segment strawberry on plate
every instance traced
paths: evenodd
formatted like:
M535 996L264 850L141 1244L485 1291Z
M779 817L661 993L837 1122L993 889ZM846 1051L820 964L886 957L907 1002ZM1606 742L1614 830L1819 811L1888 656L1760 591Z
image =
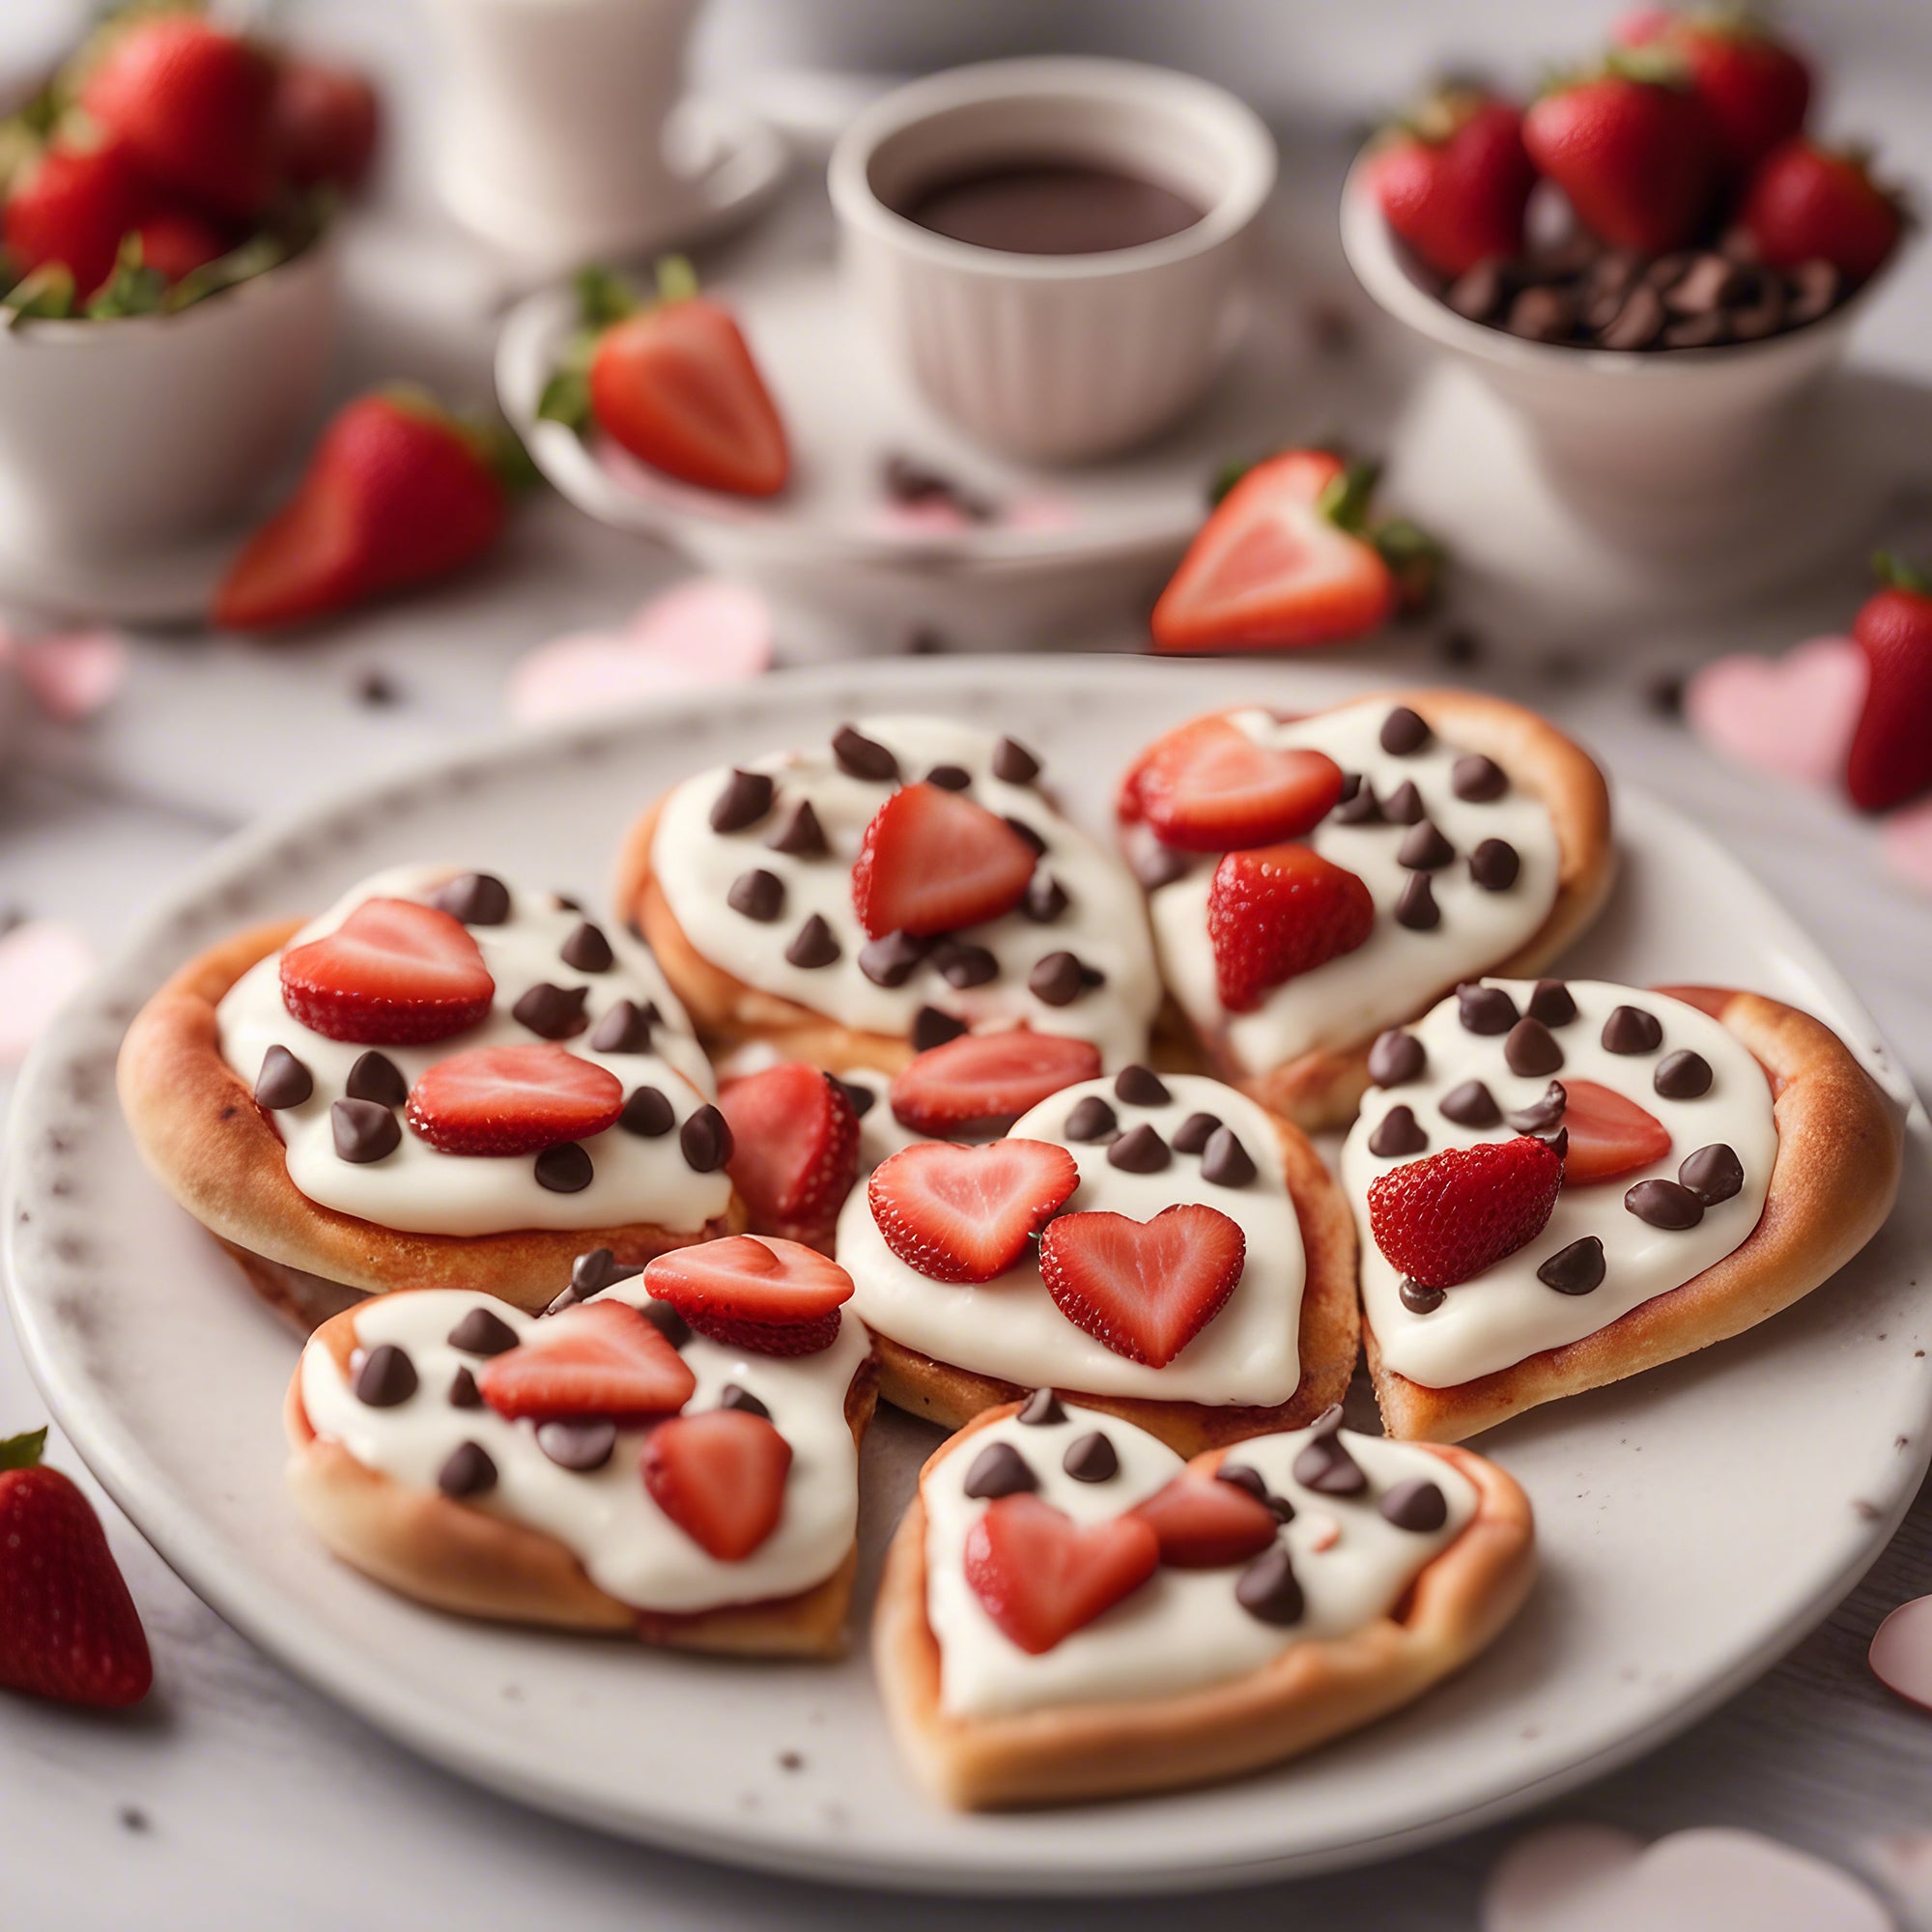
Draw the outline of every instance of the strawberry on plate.
M1134 1513L1155 1529L1163 1566L1187 1569L1219 1568L1247 1560L1272 1545L1280 1527L1273 1511L1248 1489L1190 1467L1135 1508Z
M1369 160L1369 183L1391 228L1436 272L1455 278L1488 259L1514 257L1521 252L1525 212L1536 176L1522 142L1520 111L1511 103L1476 90L1450 88L1435 95L1386 134Z
M1344 775L1334 760L1317 750L1273 748L1260 743L1225 717L1208 716L1180 724L1147 748L1122 783L1119 814L1130 822L1143 819L1164 845L1190 852L1221 852L1299 838L1321 822L1340 800Z
M887 798L866 830L852 874L853 904L862 925L871 939L899 930L916 937L933 936L997 919L1017 906L1036 867L1037 852L1009 823L970 799L937 784L923 781L899 787Z
M737 1236L674 1250L646 1264L643 1285L653 1296L668 1303L694 1330L723 1344L781 1358L819 1352L838 1340L841 1306L854 1293L850 1276L832 1260L798 1242L771 1237Z
M1084 1040L1017 1028L991 1034L962 1036L918 1055L895 1077L891 1090L892 1110L900 1124L916 1132L943 1138L1002 1135L1019 1116L1062 1089L1099 1076L1102 1060L1097 1046Z
M1642 8L1617 23L1614 36L1621 45L1660 47L1682 60L1707 111L1721 158L1733 175L1745 174L1772 149L1802 132L1811 98L1811 75L1804 61L1750 13L1744 9L1682 14L1659 8Z
M1454 1149L1386 1171L1371 1183L1368 1194L1371 1229L1378 1247L1393 1265L1420 1285L1445 1289L1466 1281L1534 1239L1548 1223L1563 1180L1564 1160L1549 1144L1527 1135Z
M1061 1208L1079 1183L1079 1169L1071 1152L1057 1145L1025 1139L1005 1139L978 1149L929 1141L899 1151L879 1165L868 1180L868 1202L883 1239L897 1257L929 1279L952 1282L987 1282L1018 1264L1034 1235Z
M381 131L381 106L375 88L365 75L355 70L307 58L290 57L279 63L271 118L271 143L281 171L296 186L330 185L351 194L362 186L370 171Z
M41 1463L46 1431L43 1429L0 1441L0 1686L35 1696L98 1708L121 1708L140 1702L152 1686L152 1661L138 1612L91 1503L67 1476Z
M14 182L4 207L4 237L7 254L22 272L57 263L67 266L81 302L94 295L113 272L123 239L155 213L157 197L123 144L107 139L89 147L57 138Z
M1896 197L1874 182L1862 156L1831 151L1802 138L1790 141L1767 156L1750 178L1738 219L1763 261L1772 268L1790 270L1811 259L1830 262L1854 286L1868 280L1889 259L1903 232L1904 219Z
M1029 1655L1042 1655L1142 1586L1159 1566L1160 1547L1153 1527L1133 1513L1082 1525L1035 1494L1020 1492L995 1500L970 1528L963 1552L964 1577L978 1600L1003 1634Z
M661 1510L710 1555L722 1562L740 1562L769 1539L781 1519L792 1449L770 1420L742 1409L718 1409L677 1417L654 1429L645 1440L639 1469L646 1490Z
M423 1043L448 1037L479 1022L489 1013L496 986L474 939L451 914L414 901L378 896L361 902L333 931L290 949L282 956L279 968L284 1006L299 1023L330 1038L372 1045Z
M542 1421L570 1418L605 1418L621 1423L638 1423L677 1412L696 1390L696 1377L664 1334L637 1309L619 1301L598 1300L567 1308L531 1328L517 1347L491 1358L474 1372L478 1391L489 1406L507 1419Z
M1584 1078L1562 1081L1566 1098L1560 1124L1568 1136L1562 1173L1565 1186L1586 1185L1617 1177L1659 1160L1671 1149L1671 1135L1653 1115L1624 1094Z
M814 1244L829 1240L842 1204L856 1178L860 1134L858 1115L843 1085L820 1069L802 1063L784 1063L722 1085L718 1099L731 1132L733 1151L727 1164L730 1178L750 1213L752 1232Z
M1227 854L1216 867L1208 892L1208 923L1221 1003L1231 1013L1254 1010L1267 991L1359 947L1368 939L1375 918L1374 900L1361 877L1330 862L1304 845L1290 843Z
M1870 669L1867 692L1849 755L1846 783L1855 806L1869 811L1888 810L1932 787L1932 582L1887 554L1877 560L1887 584L1861 607L1853 632Z
M625 1097L622 1085L611 1072L555 1044L481 1046L449 1056L426 1068L410 1091L406 1118L417 1136L446 1153L460 1155L510 1155L530 1153L602 1133L617 1123Z
M1238 1224L1219 1210L1200 1204L1181 1204L1165 1208L1144 1223L1116 1212L1093 1211L1062 1214L1048 1224L1040 1242L1040 1276L1056 1305L1068 1320L1120 1355L1154 1368L1166 1367L1223 1308L1239 1281L1245 1263L1245 1237Z

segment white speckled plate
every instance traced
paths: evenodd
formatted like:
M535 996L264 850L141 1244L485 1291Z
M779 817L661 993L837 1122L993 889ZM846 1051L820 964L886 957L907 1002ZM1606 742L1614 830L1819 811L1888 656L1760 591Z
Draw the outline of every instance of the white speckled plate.
M1125 754L1179 716L1238 698L1315 706L1362 688L1361 678L1325 668L1062 660L913 660L784 675L592 726L492 746L231 842L51 1028L24 1072L13 1120L6 1223L13 1308L36 1376L87 1463L175 1567L218 1610L292 1669L439 1763L535 1804L668 1846L781 1871L949 1891L1125 1891L1216 1886L1382 1858L1548 1798L1675 1733L1762 1669L1828 1611L1887 1541L1924 1472L1932 1426L1924 1300L1911 1274L1932 1242L1924 1116L1916 1115L1905 1200L1888 1232L1829 1288L1751 1334L1637 1380L1520 1418L1482 1443L1528 1487L1539 1513L1546 1569L1528 1608L1490 1655L1407 1712L1296 1765L1211 1791L1014 1817L953 1817L920 1797L884 1735L863 1647L836 1667L734 1663L463 1623L413 1607L329 1560L299 1529L280 1495L281 1397L298 1346L140 1167L114 1106L112 1054L134 1009L177 962L242 922L313 909L378 865L444 855L594 894L629 815L666 783L704 764L778 747L870 709L925 706L1009 727L1037 747L1076 813L1097 822ZM1694 828L1641 795L1622 803L1627 872L1605 920L1569 965L1601 977L1752 984L1820 1011L1886 1071L1872 1023L1809 941L1746 873ZM889 1417L868 1446L863 1598L930 1431Z

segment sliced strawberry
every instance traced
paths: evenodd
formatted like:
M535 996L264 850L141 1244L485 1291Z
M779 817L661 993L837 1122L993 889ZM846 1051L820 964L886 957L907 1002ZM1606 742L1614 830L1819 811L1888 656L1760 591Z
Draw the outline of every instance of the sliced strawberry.
M1563 1080L1566 1101L1560 1124L1568 1136L1563 1165L1564 1185L1577 1186L1608 1179L1661 1159L1671 1148L1671 1134L1655 1117L1626 1095L1587 1079Z
M1247 1489L1189 1467L1135 1509L1134 1514L1155 1528L1163 1565L1186 1569L1221 1568L1257 1555L1274 1542L1279 1526L1273 1512Z
M503 1155L530 1153L602 1133L616 1124L625 1099L622 1085L611 1072L553 1043L473 1048L435 1063L418 1077L408 1097L407 1120L418 1136L446 1154Z
M1223 1308L1240 1278L1245 1263L1245 1236L1234 1219L1206 1205L1184 1204L1167 1208L1144 1223L1115 1212L1091 1211L1061 1215L1048 1225L1040 1243L1040 1275L1056 1305L1067 1319L1118 1354L1157 1369L1172 1361Z
M830 1075L803 1063L784 1063L723 1085L718 1100L732 1133L733 1150L727 1171L750 1214L753 1232L809 1243L827 1241L857 1174L860 1130L857 1113L844 1087Z
M1208 892L1208 923L1221 1003L1231 1013L1254 1010L1267 991L1360 947L1368 939L1376 917L1373 898L1361 878L1302 845L1291 843L1227 854L1216 867Z
M1395 610L1398 586L1374 543L1330 520L1320 505L1346 473L1342 460L1324 451L1294 450L1257 465L1232 489L1197 535L1154 608L1151 623L1156 649L1172 653L1303 646L1359 637L1378 627Z
M333 931L285 952L279 967L286 1009L302 1025L332 1039L367 1044L413 1044L445 1038L480 1022L490 1011L496 986L473 937L451 914L412 900L381 897L364 900Z
M782 1516L792 1448L769 1419L741 1408L722 1408L678 1417L658 1426L646 1438L639 1464L644 1486L661 1510L710 1555L722 1562L742 1561L773 1535Z
M946 933L999 918L1018 904L1033 874L1037 855L1009 824L959 793L922 781L892 793L867 826L852 874L853 903L863 928L874 939L898 930L917 937Z
M1396 1268L1421 1285L1445 1289L1468 1280L1534 1239L1548 1222L1563 1180L1564 1161L1550 1145L1527 1135L1451 1150L1389 1170L1371 1183L1368 1196L1371 1229L1378 1249Z
M1037 1495L1021 1492L995 1500L968 1532L962 1557L965 1579L994 1623L1009 1640L1030 1655L1042 1655L1139 1588L1158 1568L1161 1548L1153 1528L1137 1515L1127 1514L1082 1526Z
M1343 781L1341 767L1321 752L1300 749L1278 749L1260 744L1224 716L1208 716L1189 722L1156 741L1142 756L1122 785L1122 817L1144 820L1164 844L1185 851L1211 852L1264 845L1300 838L1321 821L1340 800Z
M1090 1042L1020 1028L994 1034L962 1036L916 1056L894 1079L890 1096L895 1120L911 1130L939 1137L1004 1133L1019 1116L1063 1088L1099 1076L1102 1063L1098 1049Z
M695 1392L696 1378L665 1335L635 1308L620 1301L599 1300L569 1307L527 1331L520 1346L493 1357L473 1372L478 1391L491 1407L509 1420L599 1417L622 1423L639 1422L678 1411Z
M979 1148L923 1142L893 1154L874 1171L868 1183L868 1201L882 1236L895 1255L922 1274L942 1282L989 1281L1020 1262L1034 1234L1065 1203L1079 1182L1079 1170L1072 1153L1058 1145L1026 1139L1006 1139Z
M738 1236L684 1247L650 1261L644 1271L644 1286L652 1295L668 1303L696 1331L727 1346L781 1357L806 1355L830 1347L839 1334L840 1307L854 1293L850 1275L826 1257L793 1240Z
M1861 608L1853 631L1869 668L1866 695L1846 763L1846 786L1853 803L1863 810L1884 810L1912 799L1932 786L1932 581L1887 554L1877 561L1885 585Z

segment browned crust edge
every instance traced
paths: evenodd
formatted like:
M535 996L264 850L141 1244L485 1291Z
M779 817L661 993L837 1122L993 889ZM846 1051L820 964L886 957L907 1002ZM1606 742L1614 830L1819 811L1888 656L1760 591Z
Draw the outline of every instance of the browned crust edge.
M1457 1442L1548 1401L1608 1384L1740 1333L1803 1298L1859 1252L1885 1222L1896 1195L1902 1162L1903 1122L1876 1083L1833 1031L1807 1013L1764 996L1728 989L1662 985L1655 990L1700 1007L1721 1022L1759 1060L1772 1084L1779 1145L1764 1213L1742 1246L1686 1283L1637 1306L1596 1333L1466 1383L1443 1389L1425 1388L1385 1366L1373 1329L1363 1322L1367 1358L1385 1427L1393 1437Z
M1395 1616L1383 1617L1347 1637L1295 1645L1260 1670L1224 1685L1157 1700L1052 1709L988 1719L951 1717L940 1709L940 1651L926 1615L924 1478L959 1438L936 1451L889 1549L873 1619L873 1655L888 1719L901 1749L929 1788L955 1807L988 1809L1107 1798L1225 1779L1296 1755L1395 1711L1463 1665L1494 1639L1521 1605L1534 1578L1533 1523L1527 1496L1506 1472L1465 1450L1430 1447L1476 1486L1478 1511L1459 1536L1421 1571ZM1009 1406L977 1418L965 1435L1012 1412ZM1196 1460L1211 1469L1225 1451L1212 1451Z

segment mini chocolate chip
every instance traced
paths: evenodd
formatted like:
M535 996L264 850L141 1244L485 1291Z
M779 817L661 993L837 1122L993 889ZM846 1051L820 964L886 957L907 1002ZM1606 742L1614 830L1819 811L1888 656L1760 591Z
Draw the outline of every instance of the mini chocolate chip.
M1056 879L1044 872L1037 870L1029 883L1019 907L1026 918L1037 923L1046 924L1055 923L1065 913L1069 902L1067 894Z
M1172 1096L1167 1087L1151 1068L1139 1064L1130 1064L1117 1075L1114 1085L1116 1097L1126 1104L1151 1108L1169 1104Z
M1379 1035L1370 1050L1367 1065L1371 1080L1378 1087L1387 1088L1408 1083L1421 1077L1427 1067L1427 1054L1422 1042L1413 1035L1399 1029L1390 1029Z
M1581 1295L1592 1292L1601 1285L1605 1273L1605 1252L1602 1240L1595 1236L1586 1236L1569 1244L1547 1259L1537 1269L1538 1279L1557 1293L1572 1295Z
M1665 1056L1655 1069L1653 1085L1660 1096L1671 1099L1689 1099L1702 1096L1710 1091L1714 1077L1710 1065L1699 1053L1687 1049L1679 1049Z
M589 1250L574 1258L570 1278L572 1287L581 1298L588 1298L616 1283L642 1275L643 1264L619 1264L609 1246Z
M699 1174L724 1169L734 1151L733 1137L724 1115L715 1105L705 1104L687 1118L680 1129L680 1148L687 1165Z
M493 1460L482 1446L472 1440L465 1440L456 1447L441 1464L437 1477L438 1489L446 1496L457 1499L485 1492L494 1488L497 1480L497 1469Z
M536 1156L533 1169L535 1180L548 1191L568 1194L582 1191L594 1178L594 1168L590 1156L581 1145L573 1142L560 1144L545 1150Z
M812 912L787 945L784 956L788 962L803 969L815 970L834 964L841 955L840 946L831 927L821 915Z
M970 789L973 776L965 769L955 764L941 764L933 767L926 773L924 781L945 790L960 792Z
M1171 1145L1177 1152L1193 1154L1203 1152L1212 1133L1223 1124L1217 1116L1204 1112L1197 1112L1186 1117L1172 1136Z
M1360 1494L1368 1487L1366 1475L1337 1437L1332 1434L1310 1440L1298 1454L1293 1466L1294 1481L1322 1495L1345 1496Z
M738 1410L764 1419L770 1419L770 1409L764 1402L735 1382L731 1382L724 1385L719 1396L718 1408Z
M1600 346L1607 350L1628 352L1645 349L1657 340L1666 322L1666 313L1662 298L1656 289L1646 284L1641 284L1630 293L1614 316L1602 329L1598 338Z
M560 892L554 892L551 895L555 909L582 914L585 909L580 900L573 896Z
M614 954L607 937L600 927L587 920L580 923L566 938L560 950L560 959L575 970L595 974L607 972L614 962Z
M1506 1117L1508 1124L1520 1134L1542 1135L1549 1133L1560 1125L1567 1107L1567 1091L1560 1082L1550 1081L1541 1095L1521 1108L1511 1111Z
M1277 1544L1248 1563L1236 1586L1236 1602L1250 1614L1269 1626L1286 1627L1298 1623L1304 1615L1304 1599L1286 1548Z
M572 1307L579 1305L584 1298L573 1285L568 1285L541 1311L544 1317L555 1316Z
M616 1432L613 1422L604 1418L558 1418L539 1423L534 1434L539 1447L550 1461L566 1470L582 1473L593 1471L608 1463L615 1447Z
M1009 815L1002 821L1031 848L1037 859L1047 851L1047 842L1043 836L1025 821L1014 816Z
M1565 981L1545 979L1538 980L1526 1009L1528 1016L1551 1028L1559 1028L1573 1022L1578 1012Z
M1423 821L1426 816L1426 809L1420 793L1412 781L1406 780L1382 803L1382 815L1387 822L1413 826Z
M1385 1113L1369 1138L1367 1145L1370 1152L1379 1158L1398 1158L1422 1152L1428 1148L1428 1136L1409 1105L1398 1104Z
M1433 822L1424 819L1413 826L1402 840L1398 850L1398 863L1406 869L1421 872L1437 869L1450 864L1456 856L1455 848Z
M265 1053L252 1094L257 1104L267 1110L278 1110L298 1106L313 1096L314 1078L309 1068L288 1049L278 1044L271 1044Z
M1737 1196L1742 1189L1745 1178L1740 1158L1727 1144L1711 1144L1695 1151L1683 1161L1678 1172L1678 1180L1708 1208Z
M653 1025L657 1012L654 1003L647 1009L640 1009L633 1000L621 999L612 1005L600 1019L588 1042L592 1049L601 1053L627 1054L644 1053L650 1050Z
M1416 712L1405 706L1397 706L1389 712L1380 728L1379 743L1384 752L1397 756L1410 755L1420 751L1430 743L1432 735L1430 726Z
M667 1301L652 1297L639 1306L639 1311L664 1337L673 1349L681 1350L692 1338L693 1331L678 1311Z
M1717 346L1729 340L1731 331L1730 317L1721 310L1671 323L1663 331L1662 344L1667 349L1699 349Z
M787 895L783 881L771 871L761 868L753 868L737 876L725 895L729 908L748 918L760 923L774 923L782 915Z
M1251 1465L1224 1461L1215 1472L1216 1479L1242 1490L1259 1501L1267 1502L1269 1494L1265 1482L1260 1471Z
M353 1164L369 1164L379 1161L394 1151L401 1142L401 1129L392 1111L371 1100L338 1099L331 1105L331 1127L334 1151L339 1158Z
M1452 769L1451 787L1456 797L1467 802L1491 802L1502 796L1509 789L1507 777L1500 765L1485 755L1472 753L1457 759Z
M1399 1298L1406 1309L1416 1315L1428 1315L1440 1307L1446 1298L1446 1291L1439 1288L1423 1285L1406 1277L1399 1286Z
M1438 1103L1438 1111L1451 1122L1463 1126L1479 1127L1495 1124L1500 1118L1500 1110L1490 1089L1480 1080L1472 1079L1461 1083L1444 1094Z
M860 970L867 980L882 987L895 988L903 984L931 949L931 941L916 938L902 931L894 931L867 942L857 956Z
M1041 768L1040 761L1027 747L1010 737L1003 736L995 746L991 760L991 768L995 777L1008 783L1021 785L1032 783L1037 777Z
M450 1330L446 1339L449 1346L463 1352L480 1356L494 1356L519 1346L519 1337L513 1328L492 1310L479 1305L469 1310Z
M986 947L952 938L942 941L931 956L936 969L949 985L961 990L987 983L998 977L999 968L996 956Z
M367 1350L354 1371L353 1393L364 1405L377 1407L396 1406L410 1400L417 1391L418 1379L412 1361L403 1349L393 1344L382 1343Z
M1633 1185L1625 1195L1625 1208L1648 1225L1666 1231L1682 1231L1696 1226L1704 1215L1704 1203L1688 1187L1678 1182L1660 1179L1647 1179Z
M449 880L432 894L429 902L434 908L446 912L466 925L495 925L506 923L510 916L511 902L508 888L500 878L485 872L469 872Z
M1448 1518L1447 1500L1439 1486L1426 1477L1412 1477L1393 1485L1378 1500L1378 1511L1385 1520L1398 1528L1417 1534L1432 1533L1443 1527Z
M968 1031L967 1022L928 1004L921 1008L914 1017L909 1037L915 1052L923 1052L960 1037Z
M723 834L734 833L761 821L772 810L777 791L771 775L733 769L711 808L710 823L714 831Z
M1493 322L1499 317L1513 293L1506 265L1498 259L1492 258L1478 262L1452 282L1442 299L1452 310L1469 320L1480 322Z
M1329 1405L1314 1418L1308 1426L1310 1435L1319 1438L1332 1437L1338 1434L1344 1422L1344 1410L1341 1403L1337 1402Z
M1094 1484L1110 1480L1118 1473L1120 1465L1118 1455L1109 1437L1102 1432L1093 1431L1077 1438L1068 1448L1063 1460L1063 1468L1067 1475L1080 1482Z
M641 1138L657 1138L668 1132L676 1122L671 1103L660 1089L649 1085L640 1085L628 1094L619 1116L618 1124L623 1130Z
M1358 787L1336 808L1334 815L1336 823L1356 826L1383 823L1383 810L1371 784L1365 781L1358 781Z
M512 1017L530 1031L547 1039L558 1040L572 1037L582 1030L587 1023L585 1009L588 987L564 988L548 982L538 982L521 995L512 1007Z
M1843 277L1833 263L1823 259L1809 259L1800 263L1790 272L1792 296L1786 321L1794 327L1804 326L1820 318L1835 304L1841 291Z
M463 1408L474 1408L482 1406L482 1398L470 1368L461 1365L455 1372L448 1392L447 1400L451 1406Z
M963 1486L965 1496L977 1499L996 1499L1007 1495L1038 1490L1038 1478L1024 1457L1008 1441L994 1441L981 1450L970 1465Z
M1550 343L1568 341L1576 330L1578 304L1572 291L1552 286L1534 286L1521 290L1513 300L1503 325L1508 332L1531 341Z
M1553 1073L1564 1065L1564 1053L1548 1028L1533 1017L1524 1017L1512 1027L1505 1039L1504 1058L1511 1071L1521 1076L1533 1076Z
M1143 830L1127 841L1128 866L1145 892L1152 893L1183 876L1190 867L1187 855L1163 843L1151 834Z
M1089 1094L1078 1101L1069 1112L1064 1124L1063 1133L1067 1140L1082 1144L1099 1142L1118 1131L1118 1117L1105 1100L1096 1094Z
M900 769L897 759L888 748L865 736L849 724L840 726L832 739L833 753L840 770L853 778L877 782L892 782L900 777Z
M1171 1163L1171 1152L1166 1143L1151 1124L1141 1122L1112 1142L1107 1151L1107 1158L1110 1164L1126 1172L1144 1174L1161 1171Z
M1651 1012L1625 1005L1615 1008L1605 1022L1600 1041L1606 1052L1622 1055L1638 1055L1655 1051L1662 1044L1662 1031L1661 1021Z
M1052 1388L1042 1387L1035 1390L1025 1399L1016 1413L1016 1420L1026 1426L1050 1426L1065 1421L1065 1412Z
M408 1100L409 1085L403 1074L393 1062L381 1052L370 1050L360 1055L353 1065L345 1084L345 1091L350 1098L373 1101L384 1107L397 1107Z
M808 799L799 799L789 807L764 841L767 848L792 857L812 858L828 856L829 845L813 808Z
M878 1095L872 1089L862 1084L834 1076L836 1083L843 1093L856 1118L863 1120L876 1103Z
M1519 1015L1514 1000L1506 990L1474 982L1464 982L1456 988L1460 1022L1465 1031L1481 1036L1505 1035L1516 1025Z
M1081 963L1072 952L1062 950L1043 956L1035 965L1029 977L1028 985L1033 995L1043 1003L1057 1008L1069 1005L1085 990Z
M1394 916L1398 923L1406 928L1421 931L1436 929L1440 922L1440 914L1427 871L1415 871L1405 883L1394 909Z
M1083 986L1090 991L1106 983L1106 976L1103 970L1082 961L1081 968Z
M1489 892L1504 892L1514 886L1520 872L1520 859L1516 847L1499 838L1482 840L1474 849L1469 858L1470 876L1476 885Z
M1201 1172L1203 1179L1212 1184L1234 1189L1247 1186L1258 1177L1255 1163L1235 1132L1225 1125L1217 1128L1209 1138L1203 1155Z

